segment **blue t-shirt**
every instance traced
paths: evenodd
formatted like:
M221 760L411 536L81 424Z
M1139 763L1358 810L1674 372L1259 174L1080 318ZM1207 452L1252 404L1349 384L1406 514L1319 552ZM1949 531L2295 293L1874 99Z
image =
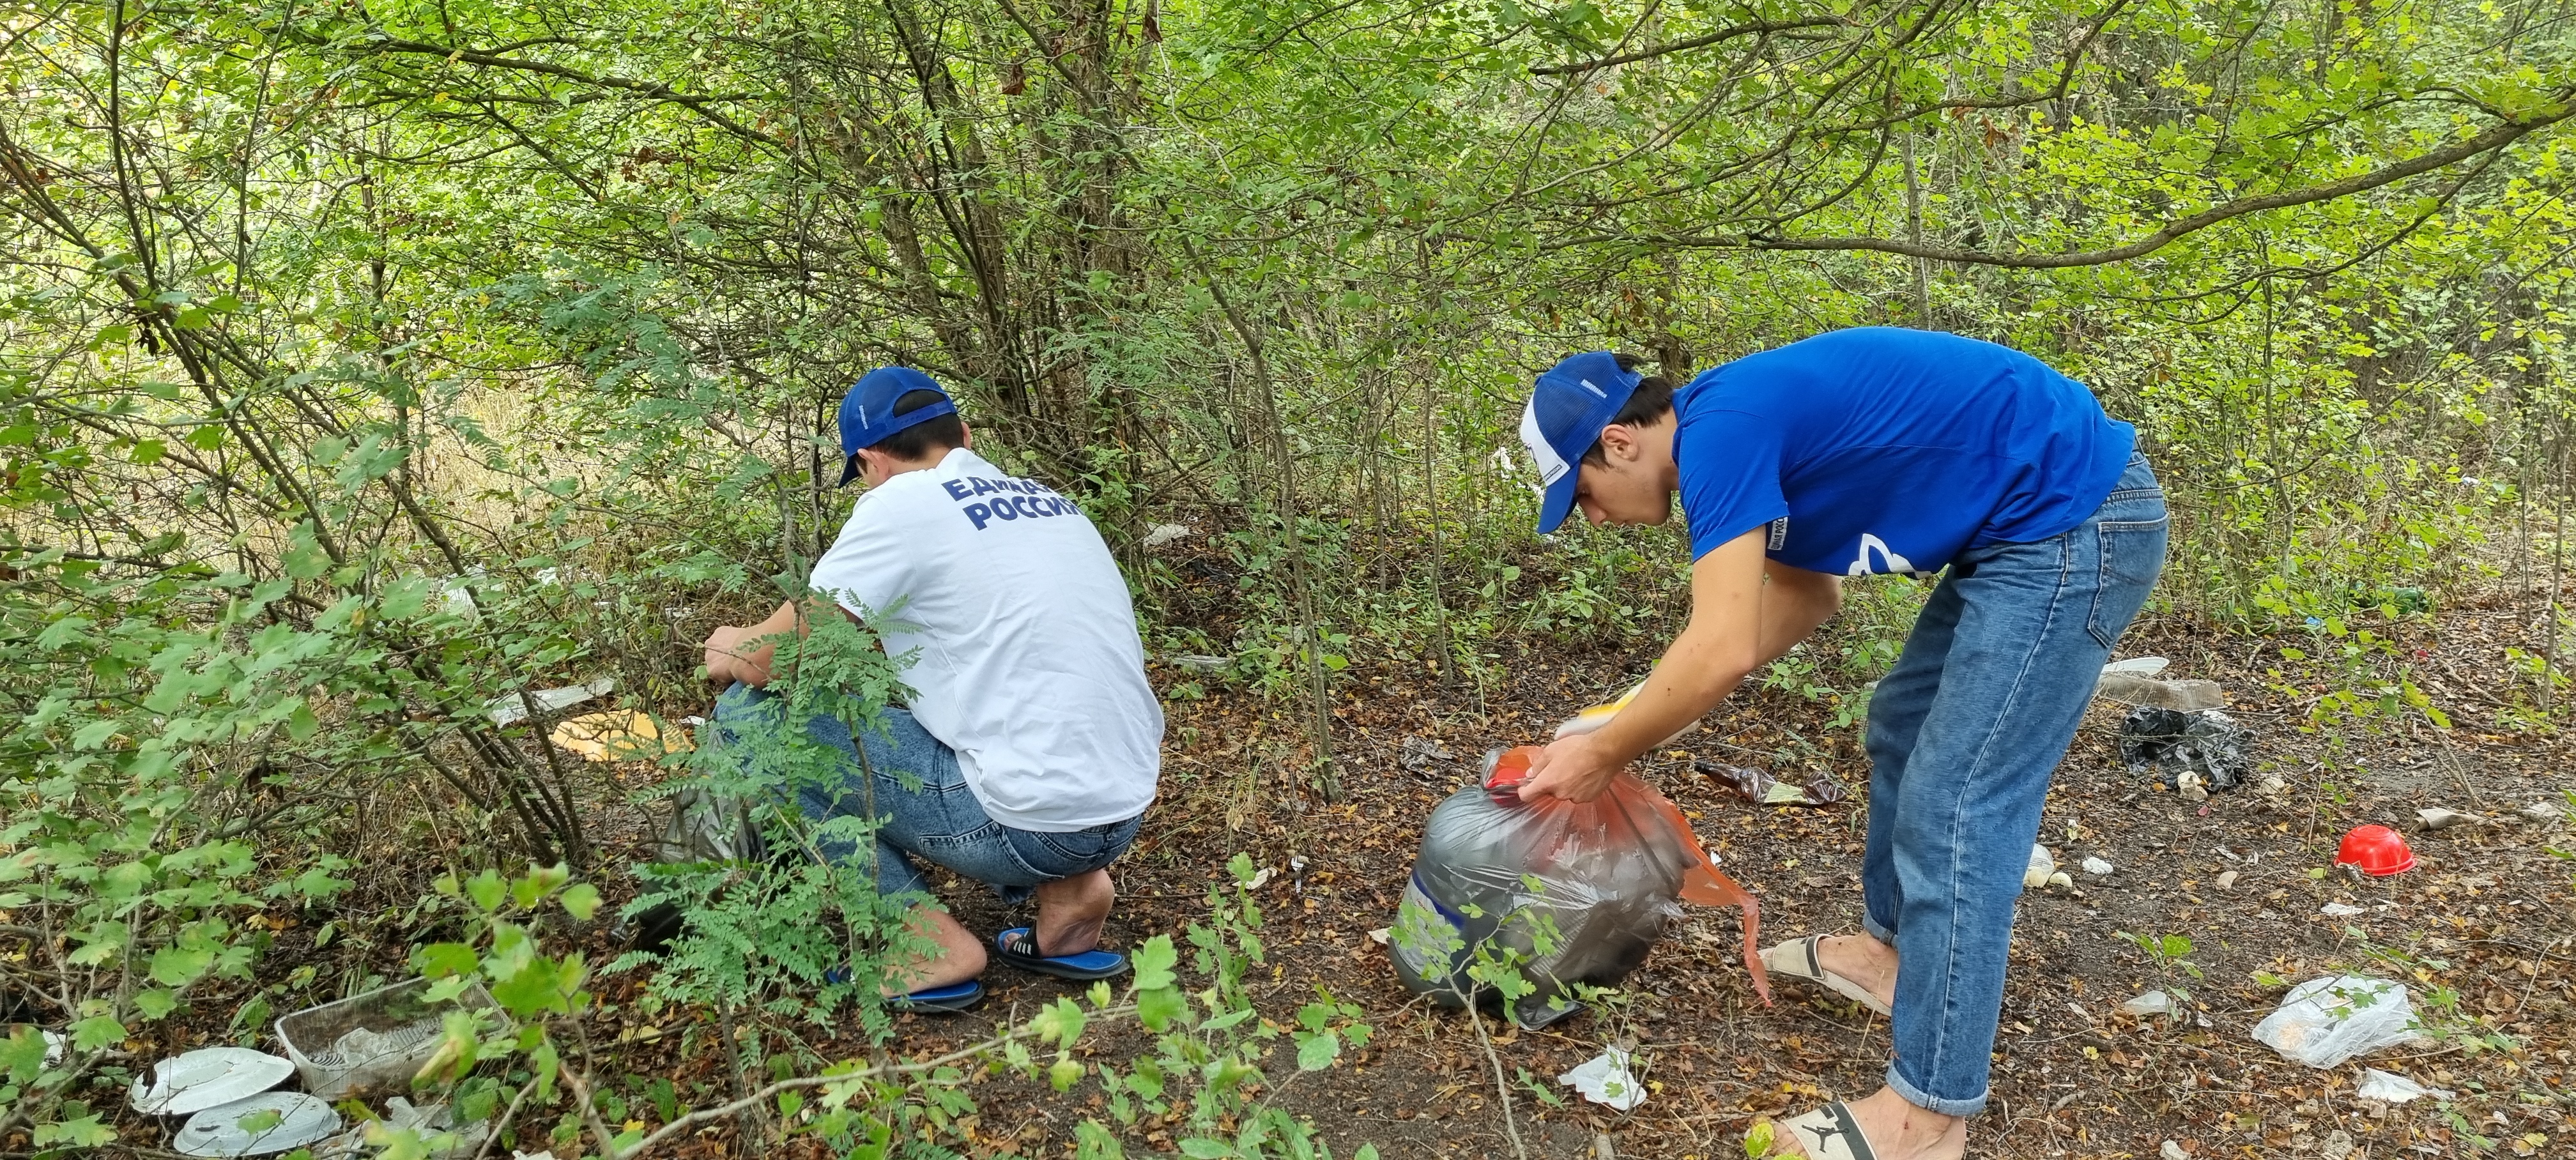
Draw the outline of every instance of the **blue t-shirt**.
M2132 426L2109 418L2087 388L2025 353L1961 336L1897 328L1857 328L1831 332L1709 369L1676 394L1675 456L1694 557L1768 524L1767 556L1790 566L1832 574L1931 572L1966 550L1993 543L2039 541L2072 529L2101 505L2125 468L2136 441Z

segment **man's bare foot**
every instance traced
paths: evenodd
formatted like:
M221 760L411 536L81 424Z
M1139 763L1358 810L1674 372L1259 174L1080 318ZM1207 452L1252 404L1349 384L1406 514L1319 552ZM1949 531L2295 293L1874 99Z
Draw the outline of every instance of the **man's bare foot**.
M1893 1008L1899 957L1895 949L1865 933L1856 935L1826 937L1817 946L1817 958L1822 967L1864 988L1881 1002Z
M955 918L934 905L923 905L913 910L910 921L913 933L930 941L936 948L929 956L890 969L882 990L890 997L965 982L979 977L987 964L987 953L981 940L963 927Z
M1105 920L1114 904L1115 888L1106 870L1099 870L1041 884L1034 891L1039 912L1033 932L1039 953L1048 956L1074 955L1096 948Z
M1870 1096L1847 1104L1856 1124L1879 1160L1962 1160L1966 1153L1966 1120L1962 1117L1947 1116L1915 1106L1887 1087ZM1782 1129L1775 1136L1775 1155L1816 1156L1807 1148L1814 1141L1799 1138L1800 1132Z

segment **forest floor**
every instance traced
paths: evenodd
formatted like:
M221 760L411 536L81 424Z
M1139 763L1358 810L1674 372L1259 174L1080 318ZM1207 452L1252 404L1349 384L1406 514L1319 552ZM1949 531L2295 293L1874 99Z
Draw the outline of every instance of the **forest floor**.
M1989 1111L1973 1121L1972 1157L2149 1159L2172 1140L2190 1157L2576 1156L2569 1085L2576 1082L2576 866L2549 849L2576 849L2568 823L2522 823L2515 811L2576 788L2568 736L2517 731L2504 645L2521 643L2532 617L2501 599L2382 626L2453 730L2433 730L2422 715L2303 728L2328 688L2275 677L2285 647L2324 651L2311 635L2269 640L2171 620L2142 622L2118 654L2170 657L2169 677L2214 678L2257 739L2253 783L2277 773L2281 789L2241 788L2193 805L2117 761L2120 706L2099 700L2055 779L2040 835L2076 884L2030 891L2021 902ZM1367 1142L1388 1157L1514 1157L1491 1064L1463 1013L1433 1009L1401 988L1371 930L1389 926L1429 811L1474 776L1488 748L1542 740L1558 720L1635 680L1652 656L1505 655L1481 691L1446 687L1426 674L1348 671L1335 746L1343 801L1332 805L1285 771L1298 735L1294 705L1224 688L1170 705L1164 789L1133 852L1116 868L1122 897L1107 938L1127 947L1205 916L1205 892L1238 851L1275 872L1261 890L1268 975L1255 996L1274 1019L1322 990L1366 1008L1376 1036L1334 1069L1302 1074L1274 1059L1269 1100L1315 1122L1340 1156ZM1782 979L1765 1007L1742 967L1737 912L1698 908L1625 984L1626 1005L1531 1032L1487 1022L1499 1064L1568 1102L1550 1106L1521 1086L1510 1106L1529 1156L1733 1157L1749 1123L1877 1089L1889 1054L1887 1024L1828 994ZM1737 694L1713 720L1652 758L1646 776L1687 811L1701 839L1761 902L1763 941L1857 930L1866 766L1854 726L1833 727L1829 701L1764 688ZM2291 983L2349 968L2408 982L2425 1019L2447 1033L2323 1071L2286 1061L2250 1035ZM711 1032L640 1014L635 976L605 975L594 984L615 1002L589 1034L612 1086L672 1078L685 1103L720 1102L728 1086ZM319 949L302 921L284 922L259 974L272 981L303 963L398 974L417 874L387 864L344 901L337 944ZM1072 1123L1096 1109L1008 1073L976 1081L975 1155L1069 1155ZM892 1050L916 1058L967 1043L1077 987L995 965L984 978L993 1000L966 1016L903 1016ZM1753 805L1692 770L1693 757L1794 773L1801 756L1854 791L1845 803L1815 809ZM1625 1114L1576 1099L1552 1078L1616 1041L1632 1042L1650 1097ZM2422 865L2393 879L2325 872L2346 829L2374 821L2404 830ZM2354 1095L2365 1065L2458 1093L2389 1107ZM972 930L1024 923L983 890L948 881L941 894ZM2156 987L2189 994L2185 1019L2143 1021L2120 1012L2121 1002ZM190 1022L153 1048L247 1040L251 1030ZM2414 811L2434 805L2487 816L2493 823L2422 833ZM1090 1056L1123 1061L1148 1049L1133 1028L1087 1040ZM641 811L613 805L594 828L630 843L648 836ZM2157 962L2123 935L2186 936L2188 965ZM864 1042L809 1034L797 1054L829 1060L865 1054ZM1149 1119L1126 1134L1131 1153L1170 1153L1172 1137ZM692 1140L680 1155L739 1155L722 1128ZM1407 768L1405 739L1434 741L1451 757ZM604 922L590 928L592 962L616 955ZM626 790L653 776L649 765L612 771ZM2076 868L2089 855L2116 867L2101 878ZM2321 914L2334 901L2363 908L2355 917ZM659 705L672 718L704 707Z
M2251 786L2192 806L2116 759L2121 706L2099 701L2057 776L2041 834L2077 885L2029 892L2018 922L1990 1110L1974 1122L1972 1157L2155 1157L2168 1139L2192 1156L2351 1156L2575 1155L2576 925L2565 825L2499 824L2419 832L2414 811L2432 805L2501 818L2574 787L2568 738L2502 732L2504 642L2520 642L2526 617L2501 604L2453 609L2393 633L2454 728L2446 738L2424 723L2301 730L2323 688L2267 689L2283 643L2172 623L2142 623L2119 654L2170 657L2170 676L2215 678L2258 739L2256 781L2276 772L2286 784L2268 795ZM1321 989L1367 1007L1379 1033L1358 1065L1284 1078L1274 1098L1320 1125L1340 1152L1369 1141L1388 1157L1512 1157L1490 1064L1461 1013L1431 1009L1402 989L1370 930L1389 925L1427 815L1495 745L1541 740L1558 720L1636 678L1649 655L1507 661L1518 683L1474 697L1381 673L1345 709L1336 754L1347 801L1329 806L1262 767L1265 739L1295 734L1288 711L1239 695L1172 706L1166 794L1119 873L1124 899L1110 937L1129 945L1202 915L1205 889L1236 850L1277 871L1265 889L1271 996L1289 1006ZM1513 1097L1520 1131L1532 1156L1736 1157L1750 1121L1874 1091L1888 1059L1887 1025L1851 1004L1784 980L1764 1007L1741 966L1736 911L1699 909L1626 985L1634 1003L1617 1017L1584 1016L1532 1033L1489 1021L1499 1059L1573 1102L1548 1108L1525 1089ZM1781 691L1738 694L1717 722L1670 745L1647 775L1690 814L1702 839L1761 901L1764 943L1803 933L1856 931L1866 763L1848 726L1829 745L1825 706ZM2284 991L2256 973L2298 982L2349 967L2410 982L2420 1009L2443 987L2457 993L2455 1010L2425 1009L2428 1023L2513 1038L2518 1051L2472 1050L2458 1036L2385 1050L2329 1071L2288 1062L2250 1036ZM1691 757L1765 766L1793 730L1822 750L1853 798L1821 809L1754 806L1691 770ZM911 1019L902 1049L932 1052L1074 988L996 966L993 1002L968 1017ZM1552 1078L1622 1038L1633 1041L1651 1096L1627 1114L1576 1100ZM1070 1117L1031 1084L1024 1099L985 1097L994 1147L1052 1156L1065 1147ZM2374 821L2405 831L2422 865L2393 879L2326 873L2344 831ZM2365 1065L2459 1093L2390 1107L2354 1097ZM2121 1014L2121 1002L2154 988L2189 991L2190 1018L2177 1024ZM945 896L971 928L1017 923L987 892L951 887ZM2157 964L2121 933L2187 936L2193 971ZM1404 738L1436 740L1454 759L1408 772ZM2114 864L2106 879L2076 868L2089 855ZM1143 1047L1111 1040L1093 1050L1113 1059ZM2329 901L2364 907L2356 918L2320 914ZM1147 1127L1134 1142L1169 1150Z

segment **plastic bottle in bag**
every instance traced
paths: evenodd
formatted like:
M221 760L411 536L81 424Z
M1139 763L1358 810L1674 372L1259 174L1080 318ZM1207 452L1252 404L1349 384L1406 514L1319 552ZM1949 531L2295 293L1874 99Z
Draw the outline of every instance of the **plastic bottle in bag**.
M1740 886L1715 869L1676 806L1632 774L1622 773L1595 801L1579 804L1552 798L1523 803L1516 792L1538 750L1524 747L1488 757L1486 778L1444 800L1427 821L1423 843L1389 940L1397 972L1407 987L1452 1008L1497 996L1490 984L1497 970L1514 974L1534 988L1511 1004L1510 1016L1522 1027L1538 1028L1577 1011L1572 984L1613 985L1642 963L1684 902L1743 907L1745 963L1767 1004L1769 988L1757 955L1758 905ZM1470 974L1482 961L1487 983Z

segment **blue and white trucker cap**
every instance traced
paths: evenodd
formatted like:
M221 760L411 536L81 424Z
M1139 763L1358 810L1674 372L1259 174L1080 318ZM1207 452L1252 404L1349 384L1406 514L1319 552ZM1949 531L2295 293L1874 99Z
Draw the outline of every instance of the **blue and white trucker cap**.
M1539 469L1544 492L1537 528L1541 535L1553 532L1573 509L1578 479L1577 464L1629 400L1643 376L1621 368L1611 351L1593 351L1570 356L1536 378L1534 391L1520 425L1520 437Z
M838 409L837 424L839 438L845 457L845 471L838 486L845 486L860 475L856 451L876 444L909 427L934 418L957 413L949 395L925 374L907 367L893 366L871 370L848 390ZM924 390L940 394L940 400L898 416L892 408L905 394Z

